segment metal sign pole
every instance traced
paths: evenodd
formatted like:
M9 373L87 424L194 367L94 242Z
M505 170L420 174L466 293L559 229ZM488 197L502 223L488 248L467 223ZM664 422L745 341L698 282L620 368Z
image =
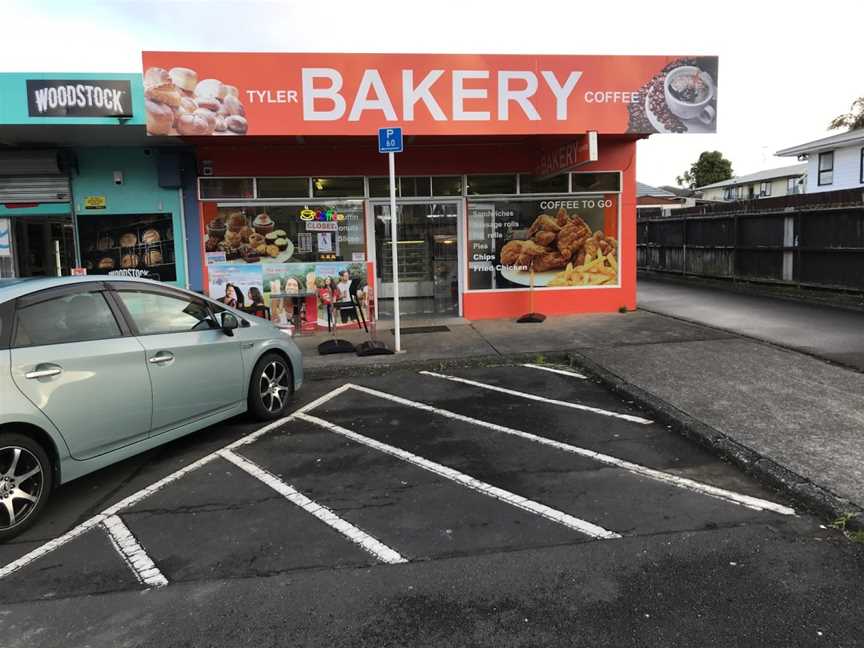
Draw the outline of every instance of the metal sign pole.
M399 289L398 267L397 222L396 200L395 177L395 155L392 151L388 153L390 185L390 205L391 227L392 261L393 298L394 318L395 352L399 353L401 349L400 324Z

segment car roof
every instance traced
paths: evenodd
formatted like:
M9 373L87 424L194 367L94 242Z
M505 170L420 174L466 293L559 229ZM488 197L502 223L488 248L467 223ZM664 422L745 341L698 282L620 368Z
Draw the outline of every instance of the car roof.
M166 286L161 282L145 279L118 276L90 275L91 276L59 277L42 277L7 279L0 279L0 303L15 299L36 292L54 287L110 281L111 282L127 282L131 284L139 284L143 286Z

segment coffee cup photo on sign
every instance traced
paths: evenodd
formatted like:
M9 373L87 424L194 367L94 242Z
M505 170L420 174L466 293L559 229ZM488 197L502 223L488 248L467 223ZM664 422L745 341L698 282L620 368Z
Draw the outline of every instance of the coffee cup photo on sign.
M641 99L628 105L629 119L628 132L687 133L715 133L716 129L718 87L717 62L715 57L679 58L668 64L639 89Z

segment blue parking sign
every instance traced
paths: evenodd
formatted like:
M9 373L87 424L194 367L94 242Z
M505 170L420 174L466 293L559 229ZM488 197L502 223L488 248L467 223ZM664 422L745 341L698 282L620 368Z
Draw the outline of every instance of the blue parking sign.
M403 146L402 131L401 127L393 127L389 128L380 128L378 132L378 144L380 153L399 152L403 152Z

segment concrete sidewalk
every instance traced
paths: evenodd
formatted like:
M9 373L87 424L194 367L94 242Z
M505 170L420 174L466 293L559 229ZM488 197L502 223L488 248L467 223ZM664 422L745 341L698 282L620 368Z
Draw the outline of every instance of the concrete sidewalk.
M504 361L519 357L534 360L565 360L569 355L624 391L643 398L649 405L699 423L702 439L751 471L759 473L827 516L864 507L864 375L813 357L727 332L644 311L630 313L552 317L542 324L521 324L502 320L447 324L448 331L402 335L404 354L363 358L353 355L317 356L316 348L324 336L297 337L310 379L342 377L402 367ZM340 332L340 337L359 342L369 338L358 331ZM393 346L392 331L380 326L378 337Z

